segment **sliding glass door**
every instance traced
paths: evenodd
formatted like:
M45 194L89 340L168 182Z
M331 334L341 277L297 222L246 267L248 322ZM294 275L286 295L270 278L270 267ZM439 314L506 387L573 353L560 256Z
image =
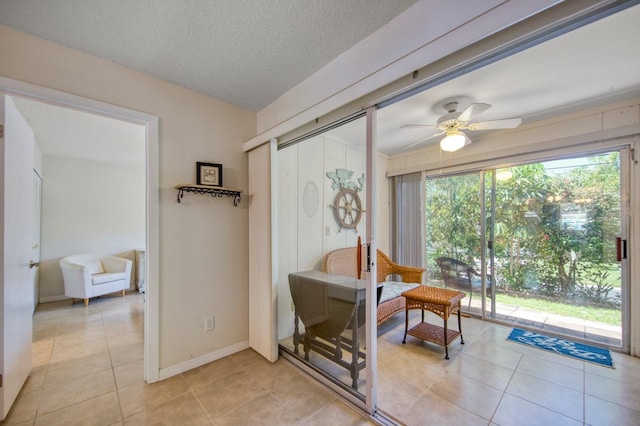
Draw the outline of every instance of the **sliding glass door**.
M450 287L466 292L468 297L463 301L463 309L480 314L482 310L483 288L482 274L484 257L482 239L482 206L481 191L483 174L478 172L459 175L433 178L428 178L426 182L426 261L428 274L427 285Z
M371 240L373 216L371 171L373 164L370 144L374 111L360 117L278 149L278 204L277 208L278 248L278 342L282 353L333 383L339 391L363 407L373 407L370 375L375 361L375 317L375 299L370 289L375 289L375 275L367 272L365 244Z
M532 327L616 347L623 347L623 308L627 296L624 265L625 234L622 168L621 158L625 151L608 152L476 172L456 176L429 178L426 186L427 258L432 285L456 286L469 295L462 303L469 312L528 327ZM457 264L459 280L447 279L446 259Z

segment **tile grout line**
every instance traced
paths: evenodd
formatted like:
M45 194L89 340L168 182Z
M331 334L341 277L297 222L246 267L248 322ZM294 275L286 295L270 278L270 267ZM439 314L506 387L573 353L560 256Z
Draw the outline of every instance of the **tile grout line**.
M107 344L107 352L109 356L109 363L114 385L114 389L118 402L120 413L119 420L116 421L116 424L124 421L124 418L120 401L115 374L111 352L108 342L106 332L106 327L103 312L103 307L100 303L99 308L94 309L99 312L102 334ZM47 373L43 382L43 387L38 390L41 394L38 403L38 407L36 412L36 416L33 420L34 423L44 416L38 412L41 401L42 392L44 391L44 385L48 376L54 347L58 338L60 337L60 329L61 325L64 321L66 311L63 311L59 316L59 321L56 328L56 332L54 338L54 343L47 363L46 364L46 371ZM93 397L86 400L76 402L43 415L48 415L68 408L105 395L106 395L112 391L109 391L102 394L93 396Z
M39 415L42 398L44 391L44 387L46 383L49 374L49 370L50 366L56 339L59 335L59 333L63 315L61 313L57 315L58 319L55 329L55 335L53 338L53 343L46 363L45 374L41 388L37 390L39 391L38 402L35 412L35 415L33 419L33 425L37 422ZM37 314L37 308L36 311ZM33 342L32 345L33 348Z
M120 394L115 372L115 368L113 364L112 352L109 343L102 309L100 310L101 316L102 328L107 346L107 351L109 355L109 360L111 368L112 375L114 383L115 391L116 396L120 413L120 420L123 424L125 419L120 398Z
M190 387L188 393L191 393L199 406L203 411L211 424L211 425L215 425L215 422L211 415L208 411L204 406L202 402L195 392L195 389L194 389Z
M582 395L583 401L583 425L587 425L586 418L587 401L586 400L587 395L586 382L586 363L583 362L582 376L583 380L583 391Z
M504 398L505 394L507 394L507 390L513 379L524 356L524 354L520 352L520 356L506 385L505 386L501 396L496 406L496 407L489 420L489 424L493 423L493 420Z

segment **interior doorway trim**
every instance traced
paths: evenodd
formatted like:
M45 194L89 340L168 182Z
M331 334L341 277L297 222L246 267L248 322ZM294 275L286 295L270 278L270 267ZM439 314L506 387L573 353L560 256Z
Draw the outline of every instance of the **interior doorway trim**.
M10 95L22 96L41 102L92 113L145 126L146 130L145 150L146 154L145 182L146 230L146 281L144 329L144 378L147 383L157 382L159 378L159 300L158 296L159 258L159 121L157 116L39 86L0 76L0 91Z

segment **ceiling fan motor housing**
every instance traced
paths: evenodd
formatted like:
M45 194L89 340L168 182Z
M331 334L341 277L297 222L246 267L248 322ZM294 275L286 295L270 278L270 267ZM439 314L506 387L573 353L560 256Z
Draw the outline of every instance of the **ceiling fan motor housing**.
M462 114L459 112L457 112L458 106L458 102L454 101L445 104L444 107L447 113L440 117L437 122L437 127L443 130L451 129L459 126L461 124L457 122L458 117Z
M455 112L451 112L440 117L437 122L437 127L443 130L453 127L457 124L457 118L459 117L460 113Z
M455 102L450 102L445 104L444 106L446 111L449 113L454 113L457 111L458 103L459 102L453 101Z

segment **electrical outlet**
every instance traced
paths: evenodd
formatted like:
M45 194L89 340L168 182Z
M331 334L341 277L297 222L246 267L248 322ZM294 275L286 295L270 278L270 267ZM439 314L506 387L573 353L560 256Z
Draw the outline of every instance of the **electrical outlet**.
M215 329L215 316L205 317L205 331L211 331Z

